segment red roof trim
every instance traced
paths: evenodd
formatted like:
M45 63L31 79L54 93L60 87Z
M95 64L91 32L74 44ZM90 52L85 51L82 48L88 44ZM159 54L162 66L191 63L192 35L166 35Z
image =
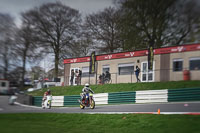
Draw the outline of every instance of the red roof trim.
M8 81L8 79L0 79L1 80Z
M175 53L183 52L192 51L200 50L200 44L190 44L186 45L183 45L167 47L154 49L154 54L156 55L160 54ZM118 59L125 58L136 57L143 56L147 56L148 52L148 50L142 50L138 51L135 51L125 52L109 54L99 55L96 56L96 60L98 61L105 60ZM72 58L68 59L64 59L64 64L73 63L89 62L90 61L90 57L88 56L86 57Z

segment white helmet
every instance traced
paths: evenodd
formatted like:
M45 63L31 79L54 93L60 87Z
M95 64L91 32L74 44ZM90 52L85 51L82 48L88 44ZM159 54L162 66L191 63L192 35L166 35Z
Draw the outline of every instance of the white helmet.
M87 83L86 82L85 87L89 87L89 84Z

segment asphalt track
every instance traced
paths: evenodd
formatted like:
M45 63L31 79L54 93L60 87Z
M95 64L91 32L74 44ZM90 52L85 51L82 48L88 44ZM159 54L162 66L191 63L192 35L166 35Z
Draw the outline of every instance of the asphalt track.
M159 103L153 104L131 104L111 105L99 105L95 107L95 109L86 108L82 110L78 107L54 107L50 109L43 109L40 107L30 106L18 104L13 105L9 105L8 102L8 96L0 96L0 113L85 113L94 114L98 113L107 114L115 114L134 113L144 113L157 114L158 109L160 109L160 114L200 114L200 102L191 102L171 103L167 103L157 104Z

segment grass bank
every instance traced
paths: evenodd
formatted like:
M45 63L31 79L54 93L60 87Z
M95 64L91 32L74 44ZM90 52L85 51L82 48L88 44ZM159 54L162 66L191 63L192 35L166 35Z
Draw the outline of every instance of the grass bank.
M141 133L195 133L199 133L200 129L199 122L200 124L200 117L192 115L161 115L139 114L123 114L117 115L95 114L91 115L87 114L54 114L0 114L0 125L2 133L42 133L46 132L51 133L78 133L82 132L93 133L134 133L132 132Z
M157 82L139 83L128 83L114 84L96 85L91 85L91 87L94 91L96 93L100 93L115 92L130 91L147 90L151 90L166 89L170 89L185 88L189 88L200 87L200 81L172 81L170 82ZM84 86L67 86L63 87L51 87L52 94L56 96L63 95L79 95L83 87ZM41 90L40 90L29 93L28 94L35 96L42 96L47 89L43 89Z

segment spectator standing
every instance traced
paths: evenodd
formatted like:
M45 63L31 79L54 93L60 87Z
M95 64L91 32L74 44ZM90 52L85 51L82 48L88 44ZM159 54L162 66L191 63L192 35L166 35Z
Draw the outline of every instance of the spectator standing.
M78 85L81 85L81 83L82 71L80 69L79 71L77 79L78 77Z
M140 69L137 65L136 67L135 73L137 81L137 82L141 82L139 78Z
M71 80L70 78L71 85L73 85L74 75L74 70L72 68L71 73Z
M99 84L102 84L102 75L100 73L99 78Z
M102 84L104 84L105 78L105 74L103 72L102 74Z
M75 72L76 79L75 77L75 84L77 84L78 85L79 73L77 69Z
M110 75L109 71L106 71L105 79L110 80L111 78L111 73Z

